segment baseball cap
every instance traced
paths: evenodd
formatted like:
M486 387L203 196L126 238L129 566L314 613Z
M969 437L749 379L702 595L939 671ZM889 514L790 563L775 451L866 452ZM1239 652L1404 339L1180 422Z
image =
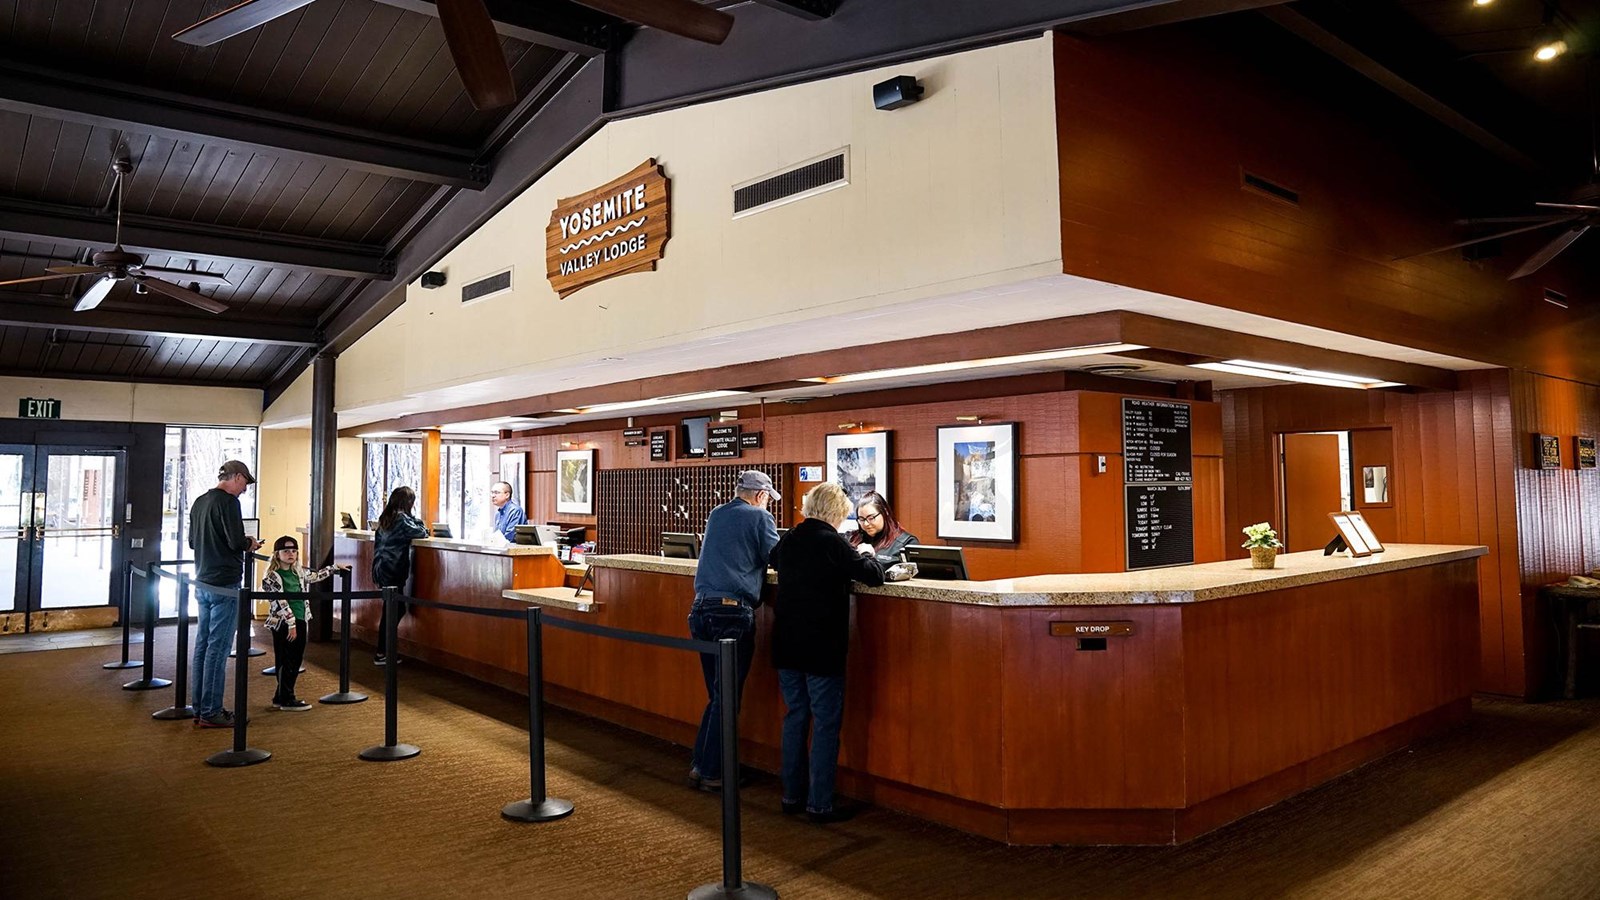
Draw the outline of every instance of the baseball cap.
M238 460L227 460L219 469L219 480L225 480L235 475L243 475L248 484L253 484L257 481L245 463Z
M275 553L285 549L298 549L298 542L293 536L285 535L279 538L275 541L273 549Z
M776 500L782 501L781 493L775 488L771 479L768 475L758 470L746 470L740 474L737 486L741 490L766 491Z

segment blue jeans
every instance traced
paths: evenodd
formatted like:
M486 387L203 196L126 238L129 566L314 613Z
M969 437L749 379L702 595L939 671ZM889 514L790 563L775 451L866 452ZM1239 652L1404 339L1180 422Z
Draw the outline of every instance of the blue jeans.
M782 765L781 774L784 803L797 803L805 798L807 812L823 813L832 811L843 704L844 676L823 676L808 674L797 670L779 669L779 684L786 709L782 731ZM808 724L812 726L811 745L809 755L806 741Z
M198 588L195 592L199 611L191 670L192 705L196 714L202 716L214 716L222 712L228 654L236 632L238 599L229 595L217 594Z
M737 640L737 685L734 693L736 705L740 699L753 660L754 644L754 610L745 605L731 606L723 605L719 597L706 600L696 599L688 618L690 634L695 640L716 641L730 637ZM722 709L717 673L717 654L701 653L700 659L709 702L703 714L693 752L693 766L703 779L717 780L723 777L721 741L721 723Z

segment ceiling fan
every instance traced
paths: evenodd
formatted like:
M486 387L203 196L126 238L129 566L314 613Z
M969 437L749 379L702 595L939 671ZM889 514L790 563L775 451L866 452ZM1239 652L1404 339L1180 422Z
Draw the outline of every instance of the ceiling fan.
M504 56L487 0L433 0L452 58L473 106L480 111L511 105L517 99L515 83ZM707 43L721 44L731 29L733 16L691 0L576 0L580 4L615 17ZM268 22L308 5L314 0L243 0L173 34L175 40L198 46L208 46ZM429 4L415 0L376 0L381 3L415 11Z
M132 170L131 161L120 156L111 164L115 177L114 189L117 204L116 225L116 243L113 249L96 252L92 255L90 265L45 267L50 274L0 282L0 286L97 274L101 276L79 298L74 307L75 312L91 311L102 302L118 281L131 280L139 292L153 291L214 314L228 311L228 305L157 276L173 277L197 285L230 285L224 277L210 273L148 267L144 266L144 256L124 250L120 243L123 183Z
M1600 225L1600 182L1593 182L1575 189L1564 202L1540 202L1533 205L1550 210L1543 214L1520 216L1456 219L1457 225L1518 224L1522 227L1478 237L1399 258L1406 259L1455 249L1559 225L1564 230L1527 259L1507 280L1513 280L1535 273L1583 236L1589 229Z

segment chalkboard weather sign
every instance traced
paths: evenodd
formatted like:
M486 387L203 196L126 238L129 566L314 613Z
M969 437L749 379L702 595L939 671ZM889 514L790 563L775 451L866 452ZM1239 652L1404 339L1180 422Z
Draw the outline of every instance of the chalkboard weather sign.
M1123 398L1123 448L1125 475L1126 569L1132 570L1194 563L1192 446L1191 411L1187 404L1168 401Z
M652 158L627 174L587 193L559 200L547 227L547 278L562 299L587 286L615 276L656 269L670 235L670 181Z

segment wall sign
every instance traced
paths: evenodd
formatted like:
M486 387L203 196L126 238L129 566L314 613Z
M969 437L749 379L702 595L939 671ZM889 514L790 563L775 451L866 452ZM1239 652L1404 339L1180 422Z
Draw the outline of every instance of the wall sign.
M655 269L670 235L670 181L651 158L627 174L589 192L558 201L546 230L547 279L563 299L581 288L614 276Z
M1133 570L1194 563L1191 412L1187 404L1169 401L1123 398L1123 445L1125 476L1126 569Z
M740 458L742 454L740 442L741 426L735 424L709 426L707 434L708 457L715 459Z
M1576 467L1580 469L1592 469L1597 467L1597 445L1595 437L1575 437L1576 449L1575 455Z
M19 410L18 417L24 419L61 419L61 401L55 399L19 398Z
M1534 434L1534 467L1538 469L1561 469L1560 439L1555 435Z
M669 447L670 431L654 431L649 434L650 460L654 462L667 461L669 457Z
M740 434L739 443L741 448L746 449L759 449L763 448L763 432L749 432Z
M1086 637L1131 636L1134 632L1133 621L1076 622L1070 621L1050 621L1049 626L1050 636Z

